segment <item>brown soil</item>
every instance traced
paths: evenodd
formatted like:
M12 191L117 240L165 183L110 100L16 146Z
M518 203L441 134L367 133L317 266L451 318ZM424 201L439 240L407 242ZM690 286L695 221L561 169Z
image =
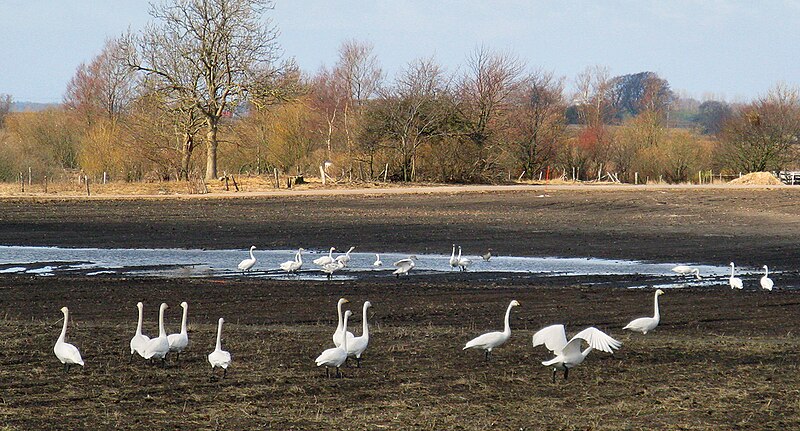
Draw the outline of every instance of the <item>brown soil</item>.
M771 173L767 172L754 172L733 180L730 182L731 184L754 185L775 185L779 186L784 184L775 176Z
M544 281L523 276L493 279L455 273L436 276L379 278L333 283L286 280L145 279L0 276L0 429L575 429L800 429L800 340L798 290L733 291L723 286L671 290L661 297L662 324L646 336L621 331L629 319L652 314L652 291L593 285L592 278L561 278ZM130 247L243 247L253 242L265 248L357 244L362 250L445 251L453 240L473 249L491 247L505 254L544 255L587 255L717 263L769 264L785 271L776 285L800 285L797 269L800 214L798 191L787 189L534 190L530 192L427 195L264 198L236 200L62 201L0 200L0 244ZM533 331L553 323L565 323L570 334L593 324L625 343L615 356L595 351L564 381L550 382L551 373L538 363L550 357L544 349L529 346ZM345 368L345 379L326 379L312 360L329 345L335 322L335 302L341 295L351 300L356 334L360 333L360 305L371 300L372 341L361 369ZM138 300L145 301L145 332L153 336L158 303L168 302L167 330L177 330L180 300L190 302L190 349L165 369L136 360L128 365L128 342L133 332ZM460 350L466 341L482 332L501 328L503 311L512 298L523 304L512 313L513 338L486 364L480 352ZM64 376L51 348L61 327L59 308L67 304L72 312L67 340L80 348L87 365ZM226 317L223 345L234 357L228 378L211 380L205 355L213 349L216 318Z

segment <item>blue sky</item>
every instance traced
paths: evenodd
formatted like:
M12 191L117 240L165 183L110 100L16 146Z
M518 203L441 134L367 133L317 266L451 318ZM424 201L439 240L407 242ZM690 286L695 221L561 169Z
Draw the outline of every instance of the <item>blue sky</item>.
M800 0L745 1L699 0L642 1L426 0L277 0L277 7L269 14L280 29L280 42L286 56L293 56L305 71L314 72L322 65L334 64L339 43L350 38L371 42L389 76L417 57L434 55L448 70L457 71L471 51L480 45L515 52L533 68L550 70L571 80L589 65L607 66L613 75L652 70L668 80L673 89L701 99L710 95L733 101L747 100L764 93L779 82L800 86ZM102 47L106 38L117 36L128 28L141 29L149 20L147 0L0 0L0 93L10 93L17 101L60 102L66 85L79 63L89 61Z

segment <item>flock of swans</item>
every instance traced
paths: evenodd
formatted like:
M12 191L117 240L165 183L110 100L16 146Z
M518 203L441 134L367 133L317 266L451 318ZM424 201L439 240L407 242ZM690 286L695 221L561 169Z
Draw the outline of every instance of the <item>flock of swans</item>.
M694 275L696 279L701 280L700 272L698 268L685 265L679 265L672 268L672 271L681 275ZM728 279L728 283L731 289L744 289L744 284L741 278L735 276L735 266L734 262L730 262L729 265L731 269L731 273ZM769 269L767 265L763 265L764 274L759 280L761 288L768 291L772 291L774 286L774 282L769 276Z
M621 347L622 343L595 327L589 327L579 332L568 341L564 326L557 323L537 331L532 338L533 347L544 345L555 357L542 362L544 366L553 368L553 382L558 371L562 370L566 381L570 369L580 365L593 349L611 353ZM362 306L362 335L356 336L348 330L348 322L353 312L349 310L343 311L343 305L350 301L341 297L336 304L337 325L332 335L333 346L324 350L315 360L316 367L325 366L327 378L331 376L330 368L336 368L335 376L342 377L341 368L349 358L354 358L360 369L362 356L367 349L370 339L368 320L368 311L372 304L366 300ZM160 360L162 365L166 367L167 355L174 353L176 362L189 344L187 329L188 305L185 301L180 304L183 310L180 332L167 335L164 326L164 312L169 308L165 302L161 304L159 310L159 337L150 338L142 333L143 313L143 302L137 302L138 317L135 332L130 341L131 362L136 354L147 360ZM512 300L507 307L504 318L504 330L484 333L467 342L462 350L477 349L484 351L486 361L490 361L492 351L506 343L511 337L510 317L512 309L521 305L517 300ZM68 307L63 307L64 323L59 337L54 347L54 353L64 366L64 370L67 374L71 365L85 365L77 347L65 342L69 313ZM222 327L224 318L218 320L215 349L207 356L214 378L216 368L223 368L223 379L231 362L231 354L221 348ZM654 298L654 316L634 319L622 329L647 334L658 326L660 319L658 299L664 292L658 288ZM581 351L584 342L589 346Z

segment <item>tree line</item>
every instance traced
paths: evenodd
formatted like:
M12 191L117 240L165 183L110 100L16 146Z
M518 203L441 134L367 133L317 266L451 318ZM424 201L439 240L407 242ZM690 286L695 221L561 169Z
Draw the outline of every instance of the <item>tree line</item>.
M77 171L129 181L215 179L222 173L316 175L323 164L333 178L351 181L503 182L512 180L567 177L582 180L609 177L633 183L634 177L684 182L707 170L736 172L771 171L800 167L800 90L782 83L752 102L735 104L714 100L700 101L676 95L666 79L650 71L612 77L605 67L590 67L570 81L546 70L534 68L514 53L479 47L467 55L458 70L447 70L433 57L415 59L390 77L383 70L370 42L351 40L341 43L336 63L312 73L302 72L291 58L281 53L276 25L268 18L274 4L268 0L171 0L151 4L152 24L109 41L91 62L79 66L68 85L62 106L40 112L10 113L11 96L0 95L0 143L7 151L0 152L0 179L9 181L30 167L51 177Z

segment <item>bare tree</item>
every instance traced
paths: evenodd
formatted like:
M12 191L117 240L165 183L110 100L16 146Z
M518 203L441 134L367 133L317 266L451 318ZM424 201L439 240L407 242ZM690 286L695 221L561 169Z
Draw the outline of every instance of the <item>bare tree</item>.
M3 128L5 119L10 112L13 100L11 95L7 94L0 94L0 128Z
M512 131L511 136L511 141L514 145L512 152L515 158L530 178L534 177L535 173L539 171L556 157L559 143L563 140L566 126L565 110L567 105L563 94L564 86L562 78L557 78L550 72L537 71L528 76L522 83L515 97L516 107L510 115Z
M482 47L475 50L467 61L467 72L459 84L459 110L464 127L464 136L475 148L473 172L475 178L483 178L485 173L493 165L491 157L500 152L492 151L493 146L499 143L500 132L505 128L503 121L511 103L511 96L520 82L524 65L514 54L497 52Z
M167 3L151 4L151 14L161 25L151 25L135 40L139 52L130 51L129 65L159 81L161 91L176 93L180 98L192 101L205 120L207 154L205 179L217 178L218 133L221 119L233 112L237 105L245 101L255 82L265 82L260 77L271 67L278 55L277 31L270 21L262 19L266 11L274 6L272 0L171 0Z
M789 163L796 162L800 145L800 89L778 85L765 96L746 106L733 116L723 128L721 136L725 157L730 167L744 171L753 172L782 169Z

